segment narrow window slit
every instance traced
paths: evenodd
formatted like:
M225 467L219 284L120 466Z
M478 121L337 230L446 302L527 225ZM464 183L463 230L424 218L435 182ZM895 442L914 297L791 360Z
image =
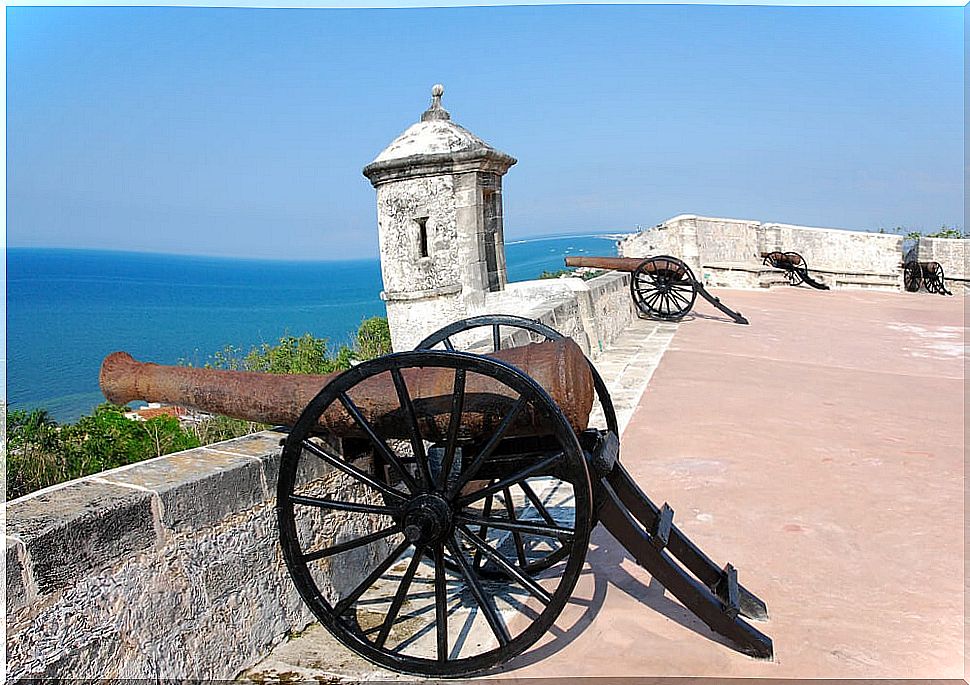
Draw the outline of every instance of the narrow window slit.
M427 225L428 217L421 217L416 219L419 230L419 255L421 258L425 258L429 256L428 245L428 238Z

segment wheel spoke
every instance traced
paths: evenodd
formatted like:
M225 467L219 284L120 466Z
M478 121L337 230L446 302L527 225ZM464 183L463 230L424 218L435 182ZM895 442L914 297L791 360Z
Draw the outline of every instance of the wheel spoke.
M451 338L445 337L442 342L445 348L449 351L455 351L455 348L450 339Z
M529 485L527 481L523 481L517 484L522 490L538 511L541 517L549 524L556 525L555 519L549 513L536 494Z
M455 372L450 419L445 451L438 480L438 489L443 490L446 486L453 463L457 446L457 440L464 402L466 374L464 368L457 368Z
M313 561L367 545L401 531L401 526L396 524L390 527L353 540L335 545L318 551L307 553L303 555L303 561L308 562Z
M499 351L501 348L500 327L499 324L493 324L492 329L492 333L493 351Z
M489 495L484 505L482 514L484 519L489 518L494 499L494 495ZM481 553L477 550L472 561L473 568L477 570L481 568ZM483 523L479 528L478 537L481 540L485 540L487 535L488 525Z
M524 567L527 562L522 537L518 531L513 531L512 533L518 560L520 566ZM505 504L505 508L510 520L515 523L517 519L509 488L503 489L503 497Z
M516 400L486 444L453 486L449 488L446 498L453 498L474 476L488 457L492 454L518 414L527 401L523 394Z
M481 517L463 514L458 514L457 519L464 523L484 525L495 529L514 531L546 537L552 537L564 542L572 541L575 532L573 529L535 523L492 518L487 516Z
M406 383L399 369L392 367L391 372L401 407L407 418L411 435L411 443L420 476L427 488L431 489L433 484L427 461L424 445L414 406L407 389Z
M659 290L654 290L652 296L645 296L644 301L645 305L650 309L654 309L657 301L660 297L662 295L662 291L658 289Z
M417 490L417 486L411 475L407 472L397 456L379 436L350 397L345 393L340 393L339 398L345 408L354 420L367 435L369 439L382 457L389 463L394 466L409 489L413 492Z
M484 542L475 537L473 533L463 526L459 526L458 530L476 547L476 551L482 553L507 573L512 578L520 583L544 604L548 604L551 600L551 596L537 583L512 565L499 553Z
M682 293L676 289L672 289L671 293L675 301L683 308L689 306L690 302L688 298Z
M448 655L447 601L447 590L445 574L445 566L443 548L443 544L438 544L434 549L435 572L434 584L435 588L436 628L437 661L442 662L447 661Z
M400 584L374 644L379 648L383 648L406 597L414 576L423 556L424 547L420 546L415 549L410 563Z
M468 586L476 602L481 609L486 620L499 643L504 648L511 640L511 636L496 610L488 600L481 585L469 567L466 560L461 552L459 544L453 532L447 543Z
M470 503L476 501L527 478L543 470L558 461L563 457L561 452L540 462L521 470L513 475L501 480L496 483L457 500L456 504L460 507L466 506Z
M289 496L290 501L297 504L341 511L364 513L378 514L391 516L395 514L395 510L385 506L366 504L362 503L339 501L331 500L327 498L320 498L298 495L293 494Z
M347 610L391 566L411 544L408 540L404 540L390 553L388 557L371 572L349 595L335 605L334 611L337 616L343 616Z
M407 499L404 495L383 483L378 481L360 469L345 461L326 447L313 443L308 438L302 441L304 449L305 449L332 466L356 478L362 482L376 489L385 495L402 500Z

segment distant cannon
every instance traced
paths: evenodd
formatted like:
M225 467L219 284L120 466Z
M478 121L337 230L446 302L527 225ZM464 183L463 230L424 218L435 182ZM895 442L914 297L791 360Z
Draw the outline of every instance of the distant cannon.
M763 264L775 268L784 270L787 279L791 285L796 286L804 282L814 288L821 290L830 290L829 286L811 277L805 259L798 252L789 252L773 251L771 252L762 252Z
M904 287L907 292L917 292L923 285L929 293L945 295L954 295L945 287L944 271L942 265L935 261L927 261L923 262L911 260L902 264L904 281Z
M767 619L766 604L739 583L734 566L719 567L677 528L669 505L655 506L619 462L619 431L611 399L602 379L574 342L539 322L512 316L484 316L457 322L424 339L416 351L397 353L366 361L342 373L312 378L144 365L119 352L103 363L100 383L112 401L145 400L173 402L261 421L281 421L291 426L282 448L276 507L283 556L296 589L316 617L341 643L373 662L401 672L434 677L460 677L494 670L537 642L549 630L568 601L584 567L591 530L599 521L677 600L742 652L761 659L772 657L772 641L743 619ZM493 349L487 356L455 351L454 336L489 331ZM323 464L350 478L350 485L335 486L314 476ZM501 349L503 327L525 335L533 342L514 349ZM599 403L605 427L587 427L594 400ZM339 554L351 559L342 568L331 563ZM356 579L344 578L347 566L360 569ZM336 531L328 536L313 535L315 528Z
M694 276L688 265L678 258L663 255L645 258L575 257L566 257L565 264L571 267L583 267L628 272L632 274L630 286L631 296L639 312L644 316L665 321L680 321L692 308L698 294L739 324L749 324L744 316L721 303L720 299L710 294Z

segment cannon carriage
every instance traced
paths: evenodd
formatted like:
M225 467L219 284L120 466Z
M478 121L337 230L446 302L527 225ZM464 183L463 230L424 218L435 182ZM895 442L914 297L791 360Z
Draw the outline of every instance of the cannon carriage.
M675 322L684 318L692 309L698 295L731 318L735 323L748 324L747 319L739 312L732 310L721 302L719 298L709 293L701 282L696 279L691 269L683 260L668 255L660 255L644 258L622 257L565 257L565 266L621 271L631 273L630 292L639 316L658 320Z
M910 260L901 264L903 269L904 287L907 292L918 292L922 285L929 293L945 295L954 294L946 288L943 267L939 262Z
M742 586L732 565L718 566L674 525L672 507L654 505L621 465L617 421L606 385L576 344L545 324L514 316L485 316L457 322L426 338L415 351L391 354L362 363L341 374L317 377L285 377L140 364L126 356L109 356L102 368L101 386L112 401L139 399L175 402L245 418L268 419L291 426L283 443L277 493L279 536L284 559L299 594L320 622L343 644L373 662L398 671L425 676L458 677L495 670L537 642L550 629L568 601L585 566L590 533L599 522L680 602L740 651L757 658L771 658L772 641L744 619L767 619L766 604ZM478 332L490 333L492 350L486 355L455 351L454 338ZM349 481L338 489L315 476L323 466L340 473ZM500 349L506 339L530 341L519 348ZM360 570L353 579L342 577L348 565ZM596 403L599 425L589 426ZM320 537L321 527L334 533Z
M803 283L820 290L830 290L829 286L817 280L810 275L806 261L802 255L796 252L771 251L761 253L764 265L783 270L786 278L792 286L797 286Z

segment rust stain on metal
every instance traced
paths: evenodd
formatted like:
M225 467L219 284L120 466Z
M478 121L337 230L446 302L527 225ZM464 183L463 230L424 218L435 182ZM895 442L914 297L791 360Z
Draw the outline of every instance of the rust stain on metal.
M100 386L107 400L121 405L136 400L176 404L236 418L277 425L293 425L308 403L337 375L289 375L203 369L138 362L125 352L114 352L104 359L100 374ZM546 390L577 432L586 429L595 393L588 363L576 342L567 339L526 345L488 355L516 366ZM426 439L443 437L448 429L455 373L448 368L407 368L402 371ZM467 376L462 432L470 437L486 434L497 425L516 398L507 385L471 371ZM385 437L408 437L408 424L401 410L391 375L383 372L356 385L349 394L364 415ZM340 403L330 407L320 418L321 429L340 436L359 435L359 428ZM511 433L517 435L545 433L546 419L531 410L522 412Z

